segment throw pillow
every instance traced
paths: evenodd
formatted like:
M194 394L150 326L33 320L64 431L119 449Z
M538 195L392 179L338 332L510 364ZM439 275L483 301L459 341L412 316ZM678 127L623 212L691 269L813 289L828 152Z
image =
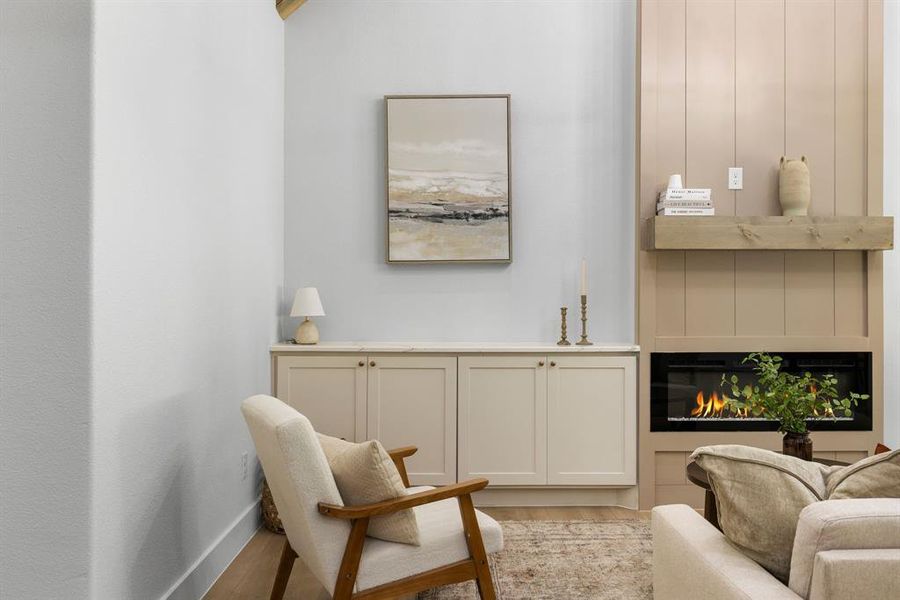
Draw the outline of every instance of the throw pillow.
M900 449L868 457L846 467L841 468L830 474L827 480L827 499L877 498L900 498Z
M319 434L319 440L344 503L351 506L378 502L404 496L407 492L397 468L379 441L373 440L358 444ZM411 509L371 518L366 535L384 540L415 545L420 544L418 527L415 512Z
M757 448L737 445L720 445L697 448L691 458L705 470L716 498L719 524L726 537L743 552L786 584L788 580L792 550L799 514L807 505L826 499L826 478L835 468Z

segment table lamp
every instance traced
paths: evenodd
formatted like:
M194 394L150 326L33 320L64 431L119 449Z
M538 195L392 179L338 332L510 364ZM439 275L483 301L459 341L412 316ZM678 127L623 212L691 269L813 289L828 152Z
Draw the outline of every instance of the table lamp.
M313 345L318 343L319 339L319 333L317 327L309 317L314 316L324 316L325 314L316 288L311 287L307 288L301 288L297 290L291 311L290 316L295 317L301 316L305 318L296 330L294 338L294 343L306 345Z

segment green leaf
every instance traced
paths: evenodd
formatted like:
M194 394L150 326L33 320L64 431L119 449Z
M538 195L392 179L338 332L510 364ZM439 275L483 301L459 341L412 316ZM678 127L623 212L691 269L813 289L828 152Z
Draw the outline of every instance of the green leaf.
M849 417L853 416L852 415L852 411L848 409L844 411L844 416Z

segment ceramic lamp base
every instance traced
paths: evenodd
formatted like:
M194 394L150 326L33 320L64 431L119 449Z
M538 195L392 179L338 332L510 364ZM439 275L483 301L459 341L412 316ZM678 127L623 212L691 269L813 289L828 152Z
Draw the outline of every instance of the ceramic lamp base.
M319 332L315 324L307 317L298 327L295 332L294 341L295 343L303 345L316 345L319 341Z

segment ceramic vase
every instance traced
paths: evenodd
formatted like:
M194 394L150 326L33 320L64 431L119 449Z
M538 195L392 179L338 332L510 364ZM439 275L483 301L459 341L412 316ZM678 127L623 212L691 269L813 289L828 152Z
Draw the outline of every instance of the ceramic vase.
M779 198L784 216L807 216L810 202L810 177L805 155L798 160L781 157L779 172Z

